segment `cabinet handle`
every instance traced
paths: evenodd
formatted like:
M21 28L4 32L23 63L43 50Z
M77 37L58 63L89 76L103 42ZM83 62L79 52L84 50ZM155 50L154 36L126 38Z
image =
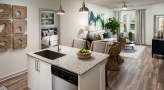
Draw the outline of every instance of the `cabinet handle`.
M37 61L35 59L35 69L37 72L37 64L36 66L37 62L36 64Z
M37 69L38 67L37 71L40 72L40 63L41 62L37 61Z

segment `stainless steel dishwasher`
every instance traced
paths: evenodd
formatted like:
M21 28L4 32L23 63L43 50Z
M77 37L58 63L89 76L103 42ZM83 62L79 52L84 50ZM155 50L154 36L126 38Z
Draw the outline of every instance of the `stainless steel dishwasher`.
M52 78L53 85L51 86L53 86L53 90L78 90L78 75L69 71L63 69L53 65L51 67L51 71L53 75Z

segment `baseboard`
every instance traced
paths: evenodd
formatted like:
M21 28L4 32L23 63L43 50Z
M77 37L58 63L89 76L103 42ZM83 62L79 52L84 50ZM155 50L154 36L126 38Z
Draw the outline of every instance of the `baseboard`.
M0 78L0 82L4 81L17 76L23 74L27 72L27 69L20 71L9 75L4 77Z

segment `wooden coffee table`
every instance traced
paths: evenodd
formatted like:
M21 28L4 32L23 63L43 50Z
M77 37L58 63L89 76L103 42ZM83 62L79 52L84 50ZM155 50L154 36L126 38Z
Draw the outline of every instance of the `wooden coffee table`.
M135 47L135 43L133 42L127 42L125 45L126 53L127 51L128 50L134 50L135 52L134 45ZM128 49L128 47L132 48L130 49Z

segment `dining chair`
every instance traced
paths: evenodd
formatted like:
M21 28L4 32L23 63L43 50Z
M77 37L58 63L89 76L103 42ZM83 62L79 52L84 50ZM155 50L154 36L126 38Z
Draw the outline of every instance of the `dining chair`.
M115 43L111 46L109 54L110 55L107 62L107 68L110 70L114 71L118 71L120 69L119 66L118 57L121 51L121 44L119 43Z
M91 47L90 50L96 52L102 53L106 53L107 45L107 43L106 42L96 41L92 41Z
M122 43L121 44L121 50L125 49L126 39L127 38L119 38L118 42ZM118 56L118 63L120 64L124 62L124 60L119 54Z
M121 50L125 49L126 39L127 38L119 38L118 42L122 43L121 44Z
M86 40L81 39L77 38L74 38L73 41L72 47L74 48L85 49L86 47Z
M90 50L96 52L102 53L106 53L108 43L107 45L107 42L96 41L92 41L91 47ZM106 86L108 86L108 82L107 73L107 67L105 65L105 74L106 82Z

